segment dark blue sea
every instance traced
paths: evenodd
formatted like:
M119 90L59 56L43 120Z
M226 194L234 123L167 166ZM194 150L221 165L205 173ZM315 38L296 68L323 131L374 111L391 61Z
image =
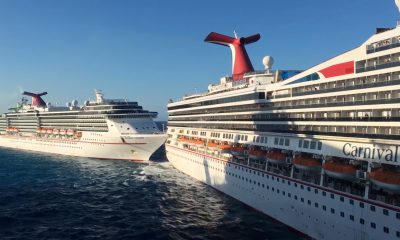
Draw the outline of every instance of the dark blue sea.
M0 239L171 239L299 239L298 235L290 231L283 225L231 198L177 171L165 160L163 148L159 150L152 158L155 162L150 164L141 164L125 161L101 160L45 154L0 148Z

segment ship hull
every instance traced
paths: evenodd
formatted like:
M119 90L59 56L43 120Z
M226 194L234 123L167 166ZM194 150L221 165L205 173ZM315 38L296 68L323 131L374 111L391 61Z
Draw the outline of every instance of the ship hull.
M397 229L399 219L395 219L397 210L381 203L354 196L310 183L305 183L291 178L242 165L211 156L180 148L166 143L166 154L168 159L175 168L188 175L258 210L296 230L312 238L319 239L385 239L394 238L395 233L387 234L382 229L381 222L388 226L393 225L393 229ZM372 219L377 226L374 228L370 228ZM382 209L389 212L388 216L382 213Z
M140 141L131 142L127 141L106 141L106 139L100 142L83 141L71 139L57 139L30 137L14 136L0 135L0 147L17 149L40 152L63 155L84 157L102 159L113 159L134 161L141 162L145 162L149 161L150 157L164 142L166 138L166 134L154 134L149 136L143 135L140 137Z

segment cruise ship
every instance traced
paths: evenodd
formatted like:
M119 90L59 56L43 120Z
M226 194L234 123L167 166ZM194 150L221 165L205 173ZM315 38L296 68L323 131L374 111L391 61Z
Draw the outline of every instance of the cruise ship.
M231 37L213 32L204 41L229 47L232 52L233 76L221 78L219 83L209 85L207 92L186 96L176 101L170 100L168 107L169 119L166 146L166 156L176 169L256 209L313 239L400 239L400 152L399 148L400 128L400 26L392 28L380 28L360 46L305 70L271 70L273 59L267 56L263 60L265 70L255 72L244 47L259 40L260 34L239 38Z
M157 117L157 113L145 110L136 102L117 99L106 99L101 91L96 91L96 101L85 101L82 106L78 106L78 101L74 100L68 103L66 107L54 106L50 103L46 103L42 98L47 92L37 94L23 91L23 95L32 97L31 104L24 96L15 108L9 108L10 112L0 115L0 147L5 147L65 155L104 159L116 159L143 162L147 162L152 154L166 141L167 135L158 129L153 119Z

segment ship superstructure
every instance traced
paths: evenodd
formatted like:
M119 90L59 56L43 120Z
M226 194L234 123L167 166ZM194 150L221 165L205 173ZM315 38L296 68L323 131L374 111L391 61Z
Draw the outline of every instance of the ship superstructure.
M137 102L115 99L105 99L102 91L96 91L96 101L85 101L82 106L78 106L78 101L74 100L68 103L66 107L54 106L49 103L45 103L41 97L48 92L39 94L24 92L23 95L32 97L31 103L25 98L7 113L3 114L0 118L0 146L60 154L106 159L119 159L137 161L148 161L150 156L165 142L166 135L158 129L153 119L157 117L157 113L144 110Z
M400 26L392 29L380 29L361 46L330 59L304 71L296 70L271 70L272 57L264 57L265 71L233 72L232 77L223 77L218 84L210 85L207 92L190 96L168 104L169 121L166 148L168 160L179 170L257 209L299 231L315 239L400 239L400 154L398 141L400 137ZM245 44L249 43L248 38L233 38L212 32L205 41L226 45L237 44L231 47L233 57L245 56L232 62L246 65ZM254 35L250 43L260 39ZM251 63L246 68L252 70ZM244 52L236 54L237 49Z

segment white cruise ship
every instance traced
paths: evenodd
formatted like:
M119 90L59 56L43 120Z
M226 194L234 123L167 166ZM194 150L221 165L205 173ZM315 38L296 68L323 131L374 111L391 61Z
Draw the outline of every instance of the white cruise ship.
M233 77L223 77L218 84L209 85L207 92L188 96L168 104L169 121L166 148L167 158L175 168L223 192L314 239L400 239L400 41L400 26L389 29L380 29L360 46L303 71L271 70L272 57L265 57L263 61L266 69L262 71L254 71L244 46L260 39L259 34L244 38L233 38L216 33L209 34L205 41L231 47L233 59Z
M114 99L105 99L101 91L96 91L96 101L85 101L84 106L79 106L76 100L68 103L66 107L53 106L49 103L45 103L41 97L48 93L37 94L26 92L22 95L32 96L32 103L29 104L27 99L23 98L21 102L9 112L0 116L0 147L5 147L75 156L103 159L117 159L144 162L148 161L151 155L165 142L167 135L159 130L153 120L157 116L157 112L150 112L145 110L136 102Z

